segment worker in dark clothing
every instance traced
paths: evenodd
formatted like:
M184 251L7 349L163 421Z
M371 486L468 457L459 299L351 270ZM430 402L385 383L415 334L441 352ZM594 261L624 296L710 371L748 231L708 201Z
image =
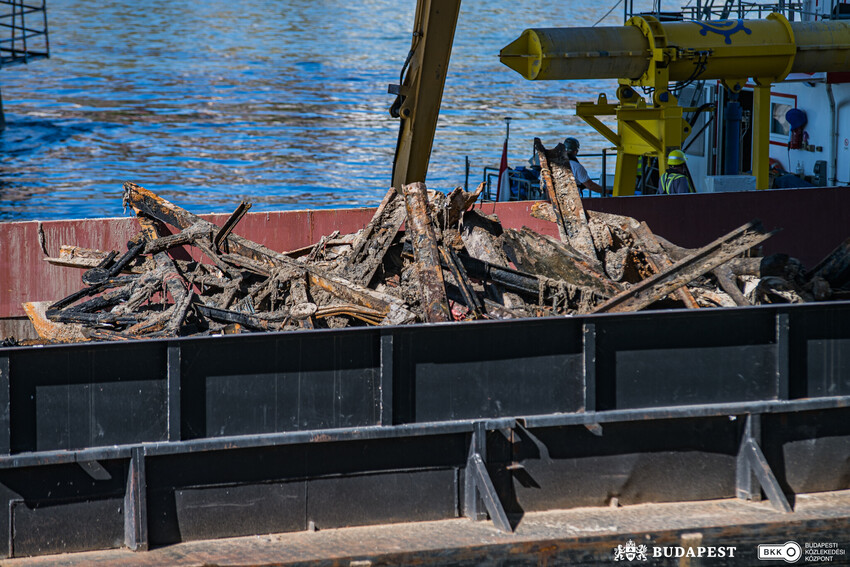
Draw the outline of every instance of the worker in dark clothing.
M660 178L660 192L663 194L671 194L694 193L696 192L687 170L684 153L680 150L672 150L668 156L667 161L668 167L666 171Z

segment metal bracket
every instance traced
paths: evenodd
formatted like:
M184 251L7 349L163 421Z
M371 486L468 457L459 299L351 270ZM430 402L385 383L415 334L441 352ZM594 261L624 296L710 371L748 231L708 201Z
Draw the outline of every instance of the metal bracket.
M80 467L94 480L102 481L111 480L112 476L99 462L95 460L89 461L77 461Z
M756 501L760 499L752 481L755 479L775 509L784 512L793 512L792 508L757 441L756 437L760 435L760 415L747 415L746 422L737 459L736 481L738 498Z
M145 468L145 452L142 446L132 448L124 499L124 543L131 551L147 551L149 546L147 507L147 488Z
M513 532L510 523L485 465L486 451L486 430L484 422L476 422L474 426L465 476L465 515L474 520L485 519L487 514L499 530L509 534ZM479 505L483 502L486 515Z

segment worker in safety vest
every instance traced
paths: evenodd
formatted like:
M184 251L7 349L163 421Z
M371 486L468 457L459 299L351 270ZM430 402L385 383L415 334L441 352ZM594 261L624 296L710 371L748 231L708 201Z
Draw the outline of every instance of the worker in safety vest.
M604 189L595 182L591 180L585 168L577 161L577 156L580 146L579 142L576 138L568 137L564 141L564 145L569 159L572 171L579 188L584 188L602 194Z
M662 194L671 194L692 193L696 192L687 170L684 153L680 150L672 150L668 156L667 161L668 167L665 173L661 176L659 189Z

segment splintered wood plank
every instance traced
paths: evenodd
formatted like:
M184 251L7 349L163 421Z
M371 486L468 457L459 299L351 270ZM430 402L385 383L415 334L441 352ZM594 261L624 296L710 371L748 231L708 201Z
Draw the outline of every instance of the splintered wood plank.
M342 272L351 282L361 285L367 286L383 261L387 251L395 238L405 218L405 207L404 200L395 189L390 188L370 221L363 231L356 237Z
M659 243L655 236L645 222L641 222L631 229L637 244L643 252L652 269L657 273L667 270L674 264L667 253ZM684 303L687 308L692 309L699 309L699 304L685 285L675 291L676 297Z
M742 226L702 248L663 271L656 274L596 307L592 313L637 311L644 308L729 260L766 240L775 232L763 233L759 221L753 221Z
M52 302L46 301L40 302L27 302L22 304L24 311L31 322L39 337L43 340L54 343L68 343L86 341L91 340L83 333L84 326L76 323L61 323L52 321L47 318L46 313Z
M502 247L499 239L503 231L501 224L497 221L483 215L476 211L468 211L463 218L463 223L460 233L464 247L470 256L488 263L500 266L507 266L509 261ZM504 286L493 283L490 292L497 301L508 308L519 308L525 306L525 302L516 294L505 290Z
M481 182L474 192L470 192L464 191L461 187L457 187L449 193L446 200L447 212L447 226L454 227L463 215L465 211L474 204L486 186L486 182Z
M558 280L562 280L584 290L590 291L606 298L613 297L622 291L622 286L613 282L588 263L584 257L562 243L538 234L525 227L520 232L509 228L503 235L511 260L520 270Z
M252 260L274 266L295 268L308 272L311 285L317 285L341 299L379 311L385 314L384 324L402 324L412 322L415 316L405 308L404 303L397 298L361 286L344 279L336 277L316 266L307 265L236 234L230 234L226 238L230 253L242 255ZM217 226L173 204L142 187L129 182L124 184L124 201L137 212L184 230L192 226L213 232L218 230Z
M407 213L407 224L408 236L414 249L415 270L422 295L422 304L426 322L452 321L452 317L448 304L435 231L432 225L428 209L427 189L424 184L419 182L403 186L404 197Z
M539 138L534 138L534 149L540 160L542 177L545 182L547 192L557 218L561 240L568 243L593 263L598 263L597 253L593 243L593 239L590 231L578 188L574 178L565 148L560 143L554 150L546 150Z

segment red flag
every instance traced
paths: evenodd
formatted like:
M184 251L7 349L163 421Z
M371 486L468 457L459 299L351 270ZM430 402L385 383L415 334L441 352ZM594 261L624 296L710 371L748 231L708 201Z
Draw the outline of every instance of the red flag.
M506 139L503 148L499 171L499 176L497 188L497 201L508 201L510 198L510 186L507 160L508 140Z

